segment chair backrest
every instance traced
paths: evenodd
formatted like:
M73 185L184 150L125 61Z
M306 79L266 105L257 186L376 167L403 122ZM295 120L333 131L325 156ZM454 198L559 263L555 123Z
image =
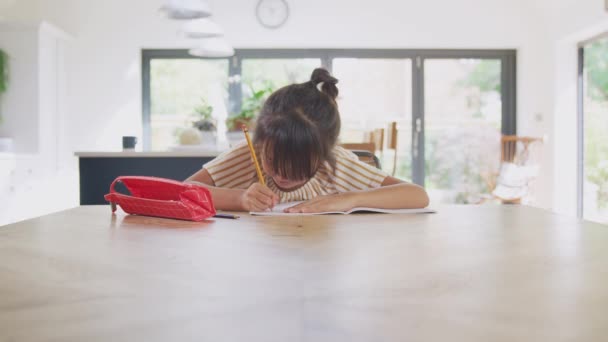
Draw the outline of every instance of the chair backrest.
M390 149L396 150L397 148L397 135L398 133L397 122L391 122L389 125L387 137L387 148Z
M371 151L369 152L375 153L379 151L382 152L384 149L385 128L377 128L369 131L363 132L363 137L362 141L352 142L347 142L340 145L348 149L353 149Z
M398 139L397 141L398 131L397 122L391 122L389 124L387 136L387 149L393 150L394 154L392 174L394 177L397 169L398 161L398 153L397 149L398 145Z
M359 159L360 160L375 167L379 169L381 169L381 164L379 158L373 153L369 151L365 150L351 150Z
M376 145L372 142L365 142L363 143L346 143L340 144L340 146L346 149L350 150L354 150L367 151L373 154L375 153L376 149Z
M541 137L532 137L509 135L503 135L501 138L501 149L500 162L502 163L506 162L518 165L524 165L529 163L532 156L531 153L531 147L536 143L542 143L545 139Z
M369 143L373 143L375 146L374 152L378 151L382 152L384 149L384 145L385 129L383 128L378 128L371 131L366 132L364 135L364 142Z
M342 147L352 151L363 161L378 168L381 168L381 164L379 159L375 153L379 151L383 153L385 145L385 128L378 128L364 133L364 142L352 143L343 143L339 145ZM397 152L396 150L397 142L397 126L396 122L392 122L389 126L389 134L387 137L389 145L387 148L395 150L395 164ZM393 174L395 173L396 164L393 169Z
M497 175L492 192L495 197L501 199L503 203L522 203L522 200L530 197L530 186L538 175L540 160L540 152L538 149L544 140L542 137L529 137L509 135L503 135L501 139L500 164L500 168Z

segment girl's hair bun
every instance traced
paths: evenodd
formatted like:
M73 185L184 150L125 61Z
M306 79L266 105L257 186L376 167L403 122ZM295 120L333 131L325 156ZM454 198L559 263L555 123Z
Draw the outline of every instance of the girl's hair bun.
M332 76L326 69L322 68L316 68L311 75L310 81L314 87L316 87L322 92L326 94L335 100L338 95L338 89L336 86L339 80Z

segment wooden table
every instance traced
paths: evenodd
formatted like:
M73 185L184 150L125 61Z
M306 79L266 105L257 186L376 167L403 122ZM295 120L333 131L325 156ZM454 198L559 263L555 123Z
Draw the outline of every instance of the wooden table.
M517 206L440 206L437 214L409 215L362 215L307 217L243 217L239 220L217 219L199 223L110 214L109 206L85 206L0 228L0 341L599 341L608 339L608 227L561 217L542 210Z

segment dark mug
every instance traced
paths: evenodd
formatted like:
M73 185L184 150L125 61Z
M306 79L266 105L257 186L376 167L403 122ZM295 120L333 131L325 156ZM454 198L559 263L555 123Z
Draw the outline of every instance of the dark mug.
M137 143L137 137L133 136L123 136L122 139L122 143L123 149L127 150L131 150L136 148L135 147Z

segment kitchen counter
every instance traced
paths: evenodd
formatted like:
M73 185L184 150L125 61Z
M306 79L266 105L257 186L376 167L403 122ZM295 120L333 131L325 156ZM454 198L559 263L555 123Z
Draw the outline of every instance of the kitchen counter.
M82 158L134 158L167 157L216 157L223 151L210 149L208 150L186 150L164 151L91 151L75 152L75 156Z
M108 193L110 185L114 179L120 176L149 176L165 178L182 181L202 168L203 164L211 160L222 152L218 150L206 149L187 149L171 151L145 152L137 151L83 152L74 153L79 159L80 205L105 204L104 195Z

